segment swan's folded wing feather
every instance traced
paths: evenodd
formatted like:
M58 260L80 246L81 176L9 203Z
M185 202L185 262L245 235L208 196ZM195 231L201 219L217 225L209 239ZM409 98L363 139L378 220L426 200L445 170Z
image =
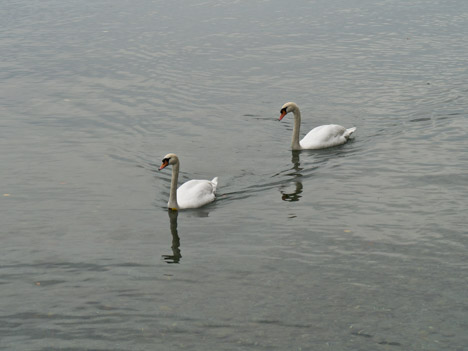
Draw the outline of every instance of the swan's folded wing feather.
M191 180L181 185L177 190L177 200L178 204L181 209L186 208L197 208L214 201L215 197L215 193L217 184L217 177L213 181L205 180Z
M216 177L211 180L211 182L213 187L213 191L216 195L216 192L218 184L218 177Z
M347 129L339 125L329 124L331 125L325 125L319 126L311 130L300 142L301 147L305 149L318 149L325 148L342 144L347 140L344 135Z

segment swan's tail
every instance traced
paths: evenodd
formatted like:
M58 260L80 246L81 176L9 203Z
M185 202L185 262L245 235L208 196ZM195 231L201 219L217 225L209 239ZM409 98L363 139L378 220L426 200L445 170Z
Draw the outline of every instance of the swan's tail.
M353 127L351 128L346 129L345 134L344 132L344 136L347 140L356 129L356 127Z
M218 177L214 177L216 178L213 178L211 182L213 186L213 192L216 193L216 191L218 183Z

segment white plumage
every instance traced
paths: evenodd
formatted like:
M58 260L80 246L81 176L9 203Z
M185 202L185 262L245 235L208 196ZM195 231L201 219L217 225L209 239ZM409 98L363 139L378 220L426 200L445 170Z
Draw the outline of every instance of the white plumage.
M188 181L180 186L177 190L177 202L180 209L189 208L197 208L205 205L215 200L215 197L218 180L218 177L216 177L212 180L192 180Z

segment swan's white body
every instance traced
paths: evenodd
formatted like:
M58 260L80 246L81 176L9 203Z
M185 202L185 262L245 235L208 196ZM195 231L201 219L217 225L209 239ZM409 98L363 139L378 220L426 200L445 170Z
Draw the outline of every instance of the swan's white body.
M180 186L177 190L177 196L176 201L179 209L193 208L197 208L205 205L215 200L215 197L218 180L218 177L216 177L212 180L192 180L188 181ZM169 201L168 203L168 207L172 207Z
M301 149L318 149L336 146L344 143L348 141L349 137L356 129L355 127L347 129L345 127L338 125L331 124L329 125L325 125L319 126L313 129L301 140L299 142Z
M168 204L168 208L175 210L194 208L198 208L214 201L215 199L216 191L218 183L218 177L216 177L212 180L190 180L183 184L177 189L178 179L180 164L178 157L174 154L169 154L164 157L160 170L164 168L168 165L172 165L172 175L170 193Z
M301 118L301 114L297 105L293 102L289 102L284 104L281 111L280 121L288 112L293 112L294 116L294 125L291 146L292 150L313 149L319 149L331 147L343 144L347 142L352 134L356 129L355 127L348 129L339 125L332 124L319 126L311 130L303 139L299 141Z

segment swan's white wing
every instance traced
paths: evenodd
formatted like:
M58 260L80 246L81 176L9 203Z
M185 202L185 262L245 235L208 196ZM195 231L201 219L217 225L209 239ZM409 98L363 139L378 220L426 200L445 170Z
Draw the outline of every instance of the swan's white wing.
M217 185L218 178L216 176L212 181L206 180L192 180L188 181L180 186L177 190L177 202L180 209L189 208L197 208L207 204L215 200L215 196Z
M355 128L347 129L339 125L332 125L325 125L319 126L311 130L300 142L300 146L304 149L318 149L330 147L342 144L346 142L351 134L354 132Z

